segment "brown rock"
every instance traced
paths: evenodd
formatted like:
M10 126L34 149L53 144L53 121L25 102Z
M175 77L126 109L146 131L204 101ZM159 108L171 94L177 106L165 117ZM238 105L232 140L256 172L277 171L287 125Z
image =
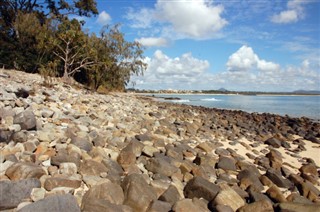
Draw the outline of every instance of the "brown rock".
M199 198L203 198L209 201L210 201L219 193L220 189L220 187L208 181L201 177L194 177L193 179L188 182L184 189L184 193L185 197L189 198L193 198L195 197Z
M46 178L44 185L44 188L49 191L53 190L54 188L61 187L77 188L80 187L81 183L81 180L73 180L65 178L56 177Z
M86 212L100 212L104 211L109 212L107 211L114 212L112 211L119 212L131 212L133 211L129 206L125 205L117 205L109 202L109 201L102 199L92 199L89 201L85 203L87 204L82 205L81 210L81 211Z
M174 203L181 199L181 197L176 187L172 185L169 186L169 187L158 199L165 202L168 202L171 206L175 204Z
M171 210L171 205L167 202L156 200L154 200L150 205L150 206L147 211L150 212L167 212Z
M275 169L278 170L280 170L282 166L282 157L281 153L274 149L271 149L269 153L265 155L269 159L270 163L270 166Z
M237 192L236 192L226 184L223 184L221 185L222 189L217 195L214 199L214 203L217 205L227 205L231 207L234 211L237 211L237 209L245 205L245 201L239 196Z
M258 190L263 190L263 186L260 181L259 178L259 172L258 174L255 172L248 170L250 169L245 169L241 171L240 171L238 175L237 174L237 178L240 182L240 187L245 190L246 189L251 185L254 184L256 188L260 189Z
M122 189L120 186L116 184L111 182L107 182L107 183L100 184L92 187L86 192L82 200L82 207L85 207L86 204L91 204L91 201L100 199L105 200L113 204L119 205L123 204L124 198L124 194Z
M5 174L12 180L18 180L30 178L35 178L39 179L42 176L46 174L46 172L42 169L43 168L32 163L28 163L20 162L14 164L10 167L7 169Z
M282 202L287 202L286 198L285 197L277 186L273 185L266 191L266 192L269 197L275 202L281 203Z
M269 145L275 148L280 148L281 146L281 141L274 137L273 137L271 138L270 138L265 141L264 142L264 143Z
M305 174L315 176L317 179L318 177L318 173L317 168L315 164L310 163L302 166L301 167L300 169L299 169L302 174Z
M273 183L282 188L291 188L293 186L292 182L291 182L287 179L286 179L281 176L281 172L275 170L271 168L267 170L266 175Z
M167 176L172 176L177 170L178 172L178 168L169 163L168 161L162 158L158 157L156 158L152 158L149 160L147 166L146 164L146 169L154 173L158 173Z
M182 199L175 203L175 204L172 209L173 209L174 212L196 212L194 211L200 212L204 212L204 211L208 212L209 210L202 207L194 203L195 202L191 199Z
M250 204L245 205L237 210L239 211L237 212L273 212L273 206L270 201L265 200L261 200Z
M92 160L84 160L80 165L79 173L83 175L95 175L100 176L101 172L102 173L108 172L107 166L106 168L103 164L104 163L100 163L96 161Z
M133 210L138 212L141 211L146 211L152 201L157 199L156 193L150 185L148 185L142 175L136 174L132 174L130 175L125 177L122 183L122 187L124 192L125 199L124 200L124 204L130 206Z
M320 192L314 185L307 181L306 181L304 182L303 182L297 186L301 194L302 195L312 201L317 199L320 195Z
M285 203L280 203L276 208L277 211L284 212L288 212L286 211L293 212L316 212L320 211L320 209L319 211L320 205L318 204L309 204L295 203L291 203L287 202Z
M217 164L217 168L220 168L224 170L229 170L236 171L237 169L235 164L236 162L233 158L229 157L221 156L219 159L219 160Z
M131 148L125 148L121 150L118 156L117 161L124 169L134 164L135 164L136 160L136 156L134 152L133 152Z

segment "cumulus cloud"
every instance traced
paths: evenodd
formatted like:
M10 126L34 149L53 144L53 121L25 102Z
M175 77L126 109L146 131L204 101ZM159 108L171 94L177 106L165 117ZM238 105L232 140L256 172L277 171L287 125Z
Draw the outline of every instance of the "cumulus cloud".
M214 37L223 27L227 25L227 21L223 18L221 16L224 10L223 5L214 5L212 0L201 0L179 1L158 0L153 9L142 8L140 11L136 11L130 10L126 17L128 19L132 21L132 27L143 28L150 28L152 24L161 28L160 32L169 36L175 35L175 37L179 37L199 39L204 39Z
M99 24L104 25L109 24L110 20L111 22L111 17L106 11L102 11L99 15L97 21Z
M298 21L304 18L304 9L302 5L306 3L307 3L307 1L295 0L290 0L292 1L288 1L286 10L282 11L278 14L274 14L271 18L271 21L275 23L282 24L293 23Z
M137 39L135 40L143 45L143 46L148 47L155 47L153 46L161 47L166 46L168 45L168 41L164 38L150 37L143 37L139 39Z
M227 21L221 17L221 15L224 9L222 5L215 6L212 1L203 0L183 2L179 1L174 1L158 0L156 7L159 14L159 18L171 24L176 32L181 33L190 37L197 38L202 38L209 37L223 28L227 23Z
M200 85L200 80L206 80L205 74L208 69L210 65L208 61L198 59L193 57L191 53L186 53L178 57L172 58L168 56L158 49L154 54L152 58L146 58L145 62L149 65L145 72L144 76L134 77L132 81L135 81L138 88L163 89L173 88L177 89L178 88L183 89L190 88L190 84L197 88L197 81Z
M320 78L319 69L320 64L314 63L308 60L303 60L299 66L293 66L281 67L279 64L259 58L252 48L247 46L242 46L239 50L232 54L226 64L228 70L215 75L215 79L219 79L232 86L231 88L243 90L256 90L283 91L287 91L301 89L320 89L319 78Z
M278 64L260 59L259 59L258 55L254 52L252 48L244 45L238 50L230 56L226 64L227 68L227 70L231 72L248 71L255 69L262 71L271 71L278 70L280 66Z
M147 57L144 61L149 65L143 76L133 77L132 79L136 84L136 88L141 89L182 89L193 90L218 89L222 87L230 90L273 91L291 91L300 89L311 90L320 90L320 85L319 81L320 77L320 64L318 61L304 60L298 65L281 66L274 62L259 58L259 57L250 46L243 46L238 50L230 55L226 70L222 70L214 73L210 71L210 66L209 61L196 58L190 53L185 53L178 57L171 57L159 50L155 51L151 58Z

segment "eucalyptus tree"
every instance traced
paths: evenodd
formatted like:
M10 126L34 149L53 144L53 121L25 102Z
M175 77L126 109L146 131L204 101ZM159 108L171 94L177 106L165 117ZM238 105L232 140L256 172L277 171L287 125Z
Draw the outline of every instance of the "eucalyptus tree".
M34 33L28 40L28 46L26 43L22 53L21 44L22 44L21 37L22 30L17 31L17 25L24 25L23 29L29 31L39 24L32 18L36 17L41 25L45 24L47 20L53 17L61 21L68 17L68 15L73 14L81 16L89 16L98 14L97 6L95 0L75 0L71 1L63 0L0 0L0 63L11 69L14 67L22 69L28 69L24 71L30 71L30 66L35 66L31 64L25 64L29 61L33 61L33 55L37 53L35 48L36 44L29 43L32 39L36 42L34 38ZM27 17L26 14L34 14L29 20L29 24L32 20L36 25L31 24L27 25L25 21L20 17ZM37 70L37 67L31 67L31 71ZM23 39L28 39L24 35ZM27 33L23 34L27 35Z
M111 89L123 90L124 88L130 80L131 75L142 75L148 65L142 61L144 60L142 46L137 42L129 42L125 40L124 35L119 29L119 25L112 26L114 27L107 26L103 29L98 37L94 34L89 37L89 47L92 57L94 60L94 64L87 69L88 77L91 83L91 85L96 91L101 85Z

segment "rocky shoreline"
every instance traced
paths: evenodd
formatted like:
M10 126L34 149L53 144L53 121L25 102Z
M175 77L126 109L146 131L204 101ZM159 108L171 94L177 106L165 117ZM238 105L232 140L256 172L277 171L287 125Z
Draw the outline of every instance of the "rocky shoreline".
M173 211L240 211L244 212L273 211L320 211L320 157L320 123L304 118L294 118L268 114L259 114L157 102L147 97L130 94L114 94L104 95L93 93L84 89L71 87L56 80L51 87L43 87L43 79L38 75L28 74L16 71L0 71L0 211Z

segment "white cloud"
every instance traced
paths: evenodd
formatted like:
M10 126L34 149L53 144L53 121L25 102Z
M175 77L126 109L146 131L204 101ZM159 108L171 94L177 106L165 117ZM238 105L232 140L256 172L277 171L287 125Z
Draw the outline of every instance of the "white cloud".
M244 72L254 70L264 71L269 72L278 70L280 67L278 64L260 59L259 59L258 55L254 52L252 48L244 45L237 51L230 56L226 64L227 68L227 70L231 72L235 72L244 71Z
M278 14L274 14L271 18L271 21L275 23L282 24L293 23L298 21L304 18L304 9L302 5L306 3L308 3L308 1L296 0L290 0L292 1L288 1L286 10L282 11Z
M227 21L223 18L221 16L224 10L223 5L214 5L212 0L201 0L179 1L158 0L153 9L142 8L141 10L137 11L130 10L126 16L126 18L132 22L130 27L149 29L151 26L160 28L162 35L178 38L182 38L203 39L215 37L227 25Z
M99 15L97 21L98 23L102 25L106 25L109 24L110 20L111 22L111 17L106 11L102 11Z
M151 47L155 46L160 47L166 46L168 45L168 41L164 38L148 37L143 37L139 39L136 39L136 41L140 43L144 46L147 47Z
M195 87L199 86L207 80L206 73L210 65L208 61L198 59L193 57L191 53L186 53L180 56L181 57L172 58L166 55L162 51L156 50L152 58L146 58L145 62L149 65L143 76L133 77L133 81L135 81L138 88L163 89L174 88L185 89L190 88L191 85Z
M227 69L218 73L213 73L209 71L210 65L208 61L193 57L191 53L186 53L178 57L170 57L158 49L151 58L147 57L144 61L149 65L143 76L133 77L132 79L136 84L136 88L141 89L186 89L190 90L205 89L218 89L222 87L230 90L277 91L291 91L300 89L311 90L320 90L320 63L317 61L303 60L300 65L281 66L274 62L259 58L252 48L248 46L243 46L230 56L227 65Z
M193 1L174 1L158 0L156 7L159 14L158 19L166 21L171 24L176 32L181 33L189 37L196 38L202 38L211 37L215 33L221 30L227 23L227 21L221 17L221 15L224 9L222 5L214 6L212 1L203 0Z
M237 51L230 56L228 61L226 65L227 65L227 70L236 72L237 71L247 71L254 67L257 63L259 59L257 55L254 52L251 47L243 46Z
M288 23L297 22L299 18L298 14L296 10L285 10L287 11L283 11L279 14L275 14L277 15L272 16L272 22L277 23Z

